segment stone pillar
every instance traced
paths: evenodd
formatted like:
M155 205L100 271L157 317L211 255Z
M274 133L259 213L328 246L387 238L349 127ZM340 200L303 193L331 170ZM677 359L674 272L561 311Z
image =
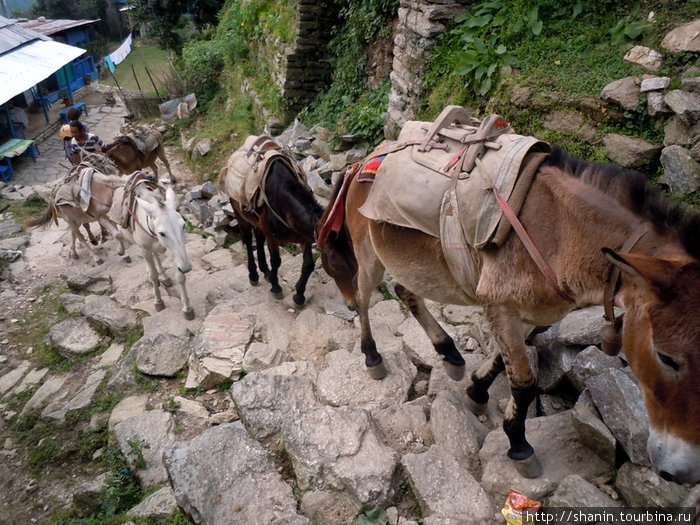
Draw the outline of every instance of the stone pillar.
M315 0L298 0L297 9L298 22L296 39L293 51L286 56L286 70L282 93L286 114L293 116L320 91L329 88L331 70L328 53L327 45L331 38L331 31L336 22L337 14L332 10L325 8Z
M394 139L405 122L414 118L420 99L423 75L431 50L434 46L436 37L445 30L443 23L468 10L468 6L477 0L401 0L398 15L398 24L394 39L394 53L393 68L390 75L391 85L387 110L387 122L385 126L385 136Z

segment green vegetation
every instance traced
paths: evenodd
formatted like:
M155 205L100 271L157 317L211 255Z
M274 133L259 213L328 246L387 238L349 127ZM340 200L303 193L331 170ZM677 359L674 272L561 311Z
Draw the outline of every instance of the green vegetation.
M132 47L132 52L116 67L114 75L122 89L130 91L139 91L139 85L141 89L148 97L155 97L156 93L146 71L148 69L159 93L163 97L166 93L166 80L171 70L168 52L155 46L142 43L135 43ZM103 68L101 82L107 85L115 85L112 76ZM138 85L134 76L134 70L138 79Z

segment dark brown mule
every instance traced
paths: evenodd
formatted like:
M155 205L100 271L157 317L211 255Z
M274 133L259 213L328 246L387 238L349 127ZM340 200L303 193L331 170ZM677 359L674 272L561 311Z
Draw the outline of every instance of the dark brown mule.
M524 476L535 477L542 471L525 436L525 414L536 393L536 378L528 362L524 340L530 325L548 325L559 320L574 307L603 303L605 291L613 267L623 274L614 301L626 310L621 338L630 367L639 380L650 419L649 456L662 477L682 482L700 480L700 418L695 415L700 404L700 239L700 215L688 215L663 200L659 193L649 188L641 175L605 165L591 164L567 156L558 148L541 164L518 217L553 270L560 290L575 300L572 304L562 297L542 274L513 230L501 247L473 252L480 272L474 301L465 301L465 295L448 269L439 239L415 230L367 219L357 211L367 198L372 185L351 181L344 201L345 220L340 231L326 239L319 238L324 268L336 281L349 306L356 308L360 317L362 349L366 364L376 379L386 374L369 326L368 305L371 292L380 283L385 267L399 284L395 290L425 330L438 352L454 365L457 356L454 343L426 309L422 296L446 304L481 304L501 350L472 374L472 384L466 392L475 405L483 408L488 399L488 388L500 371L506 370L512 394L503 425L510 442L509 456ZM638 231L646 231L631 249L619 249Z
M127 135L117 136L112 143L104 146L102 150L116 165L122 173L128 174L148 168L152 170L157 180L158 178L158 169L155 160L160 159L166 167L171 180L174 184L176 181L165 154L162 136L155 130L151 130L147 133L153 134L153 138L157 140L157 147L148 153L143 153L133 139Z
M257 266L271 285L270 291L278 298L282 298L282 291L278 279L278 270L281 264L280 245L287 242L300 244L303 255L301 274L295 286L294 303L299 306L305 303L305 289L310 275L314 268L314 260L312 254L312 245L315 240L315 228L323 210L308 187L301 184L298 177L289 166L288 162L278 157L270 162L264 184L265 204L248 211L231 194L227 193L236 216L248 257L249 281L256 286L259 280L252 241L255 234L257 257ZM219 190L226 193L225 180L228 172L224 169L219 176ZM266 242L271 260L268 268L264 248Z

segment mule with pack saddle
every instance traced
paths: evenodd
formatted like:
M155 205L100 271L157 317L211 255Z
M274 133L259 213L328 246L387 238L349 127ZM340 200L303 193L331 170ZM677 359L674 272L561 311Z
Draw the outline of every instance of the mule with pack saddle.
M80 163L72 168L65 178L53 188L46 211L41 217L28 221L27 227L48 227L53 221L57 226L59 217L66 221L71 232L70 256L74 259L78 259L76 248L76 239L87 249L96 264L102 264L103 260L93 247L96 243L87 223L98 222L102 231L102 243L106 240L105 232L109 232L118 242L118 254L123 256L125 251L123 235L118 231L117 227L107 216L111 206L115 189L123 185L125 180L107 157L94 153L85 155ZM89 244L79 230L83 224L91 241Z
M467 395L475 411L486 408L489 387L500 372L506 371L512 393L502 425L511 445L507 453L521 476L538 477L543 469L525 435L526 410L536 395L536 376L527 357L525 339L533 327L553 324L574 308L602 303L608 323L601 333L603 351L615 355L623 346L627 360L640 385L649 417L648 453L652 465L663 478L680 482L700 480L700 418L692 417L700 401L700 282L700 215L684 212L651 187L642 175L610 165L585 162L535 139L515 135L502 117L492 115L478 123L462 107L448 106L434 123L408 122L395 143L382 146L352 168L335 188L333 199L320 222L318 243L324 268L333 277L348 305L359 312L362 351L371 376L378 380L388 374L373 337L368 312L370 296L387 269L397 283L395 290L425 331L455 380L464 375L465 363L454 342L427 309L423 297L445 304L481 305L500 349L472 374ZM614 305L624 308L624 317L615 317Z
M300 244L303 255L303 259L300 277L295 285L294 305L304 306L306 285L314 267L312 248L315 238L315 229L323 211L306 182L306 176L290 153L267 135L248 136L243 146L233 153L219 175L218 190L228 198L233 208L247 253L249 280L255 286L259 280L258 267L271 286L270 290L276 298L282 298L283 294L278 277L278 270L281 264L280 245L287 242ZM266 243L271 261L268 267L264 248ZM253 245L253 235L255 239L255 251ZM257 268L255 257L257 251Z
M129 133L121 135L115 137L112 143L103 146L102 150L116 165L122 173L129 174L149 168L153 171L156 179L158 179L158 170L156 162L159 158L167 169L171 182L175 184L176 180L171 170L169 162L165 154L165 149L162 135L153 127L140 125L132 129Z

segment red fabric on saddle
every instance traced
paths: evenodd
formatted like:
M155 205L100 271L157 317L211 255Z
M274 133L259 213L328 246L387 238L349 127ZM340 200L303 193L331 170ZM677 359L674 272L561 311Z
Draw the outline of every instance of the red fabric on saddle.
M386 158L386 154L381 156L372 158L362 168L357 178L358 182L373 182L376 174L382 162ZM375 148L372 153L378 151L386 146L396 144L396 142L388 141L384 141Z
M360 162L352 165L350 172L347 175L339 192L334 202L326 221L320 229L318 234L317 245L322 251L325 247L331 232L338 234L342 227L344 221L345 205L346 196L350 183L360 169Z

